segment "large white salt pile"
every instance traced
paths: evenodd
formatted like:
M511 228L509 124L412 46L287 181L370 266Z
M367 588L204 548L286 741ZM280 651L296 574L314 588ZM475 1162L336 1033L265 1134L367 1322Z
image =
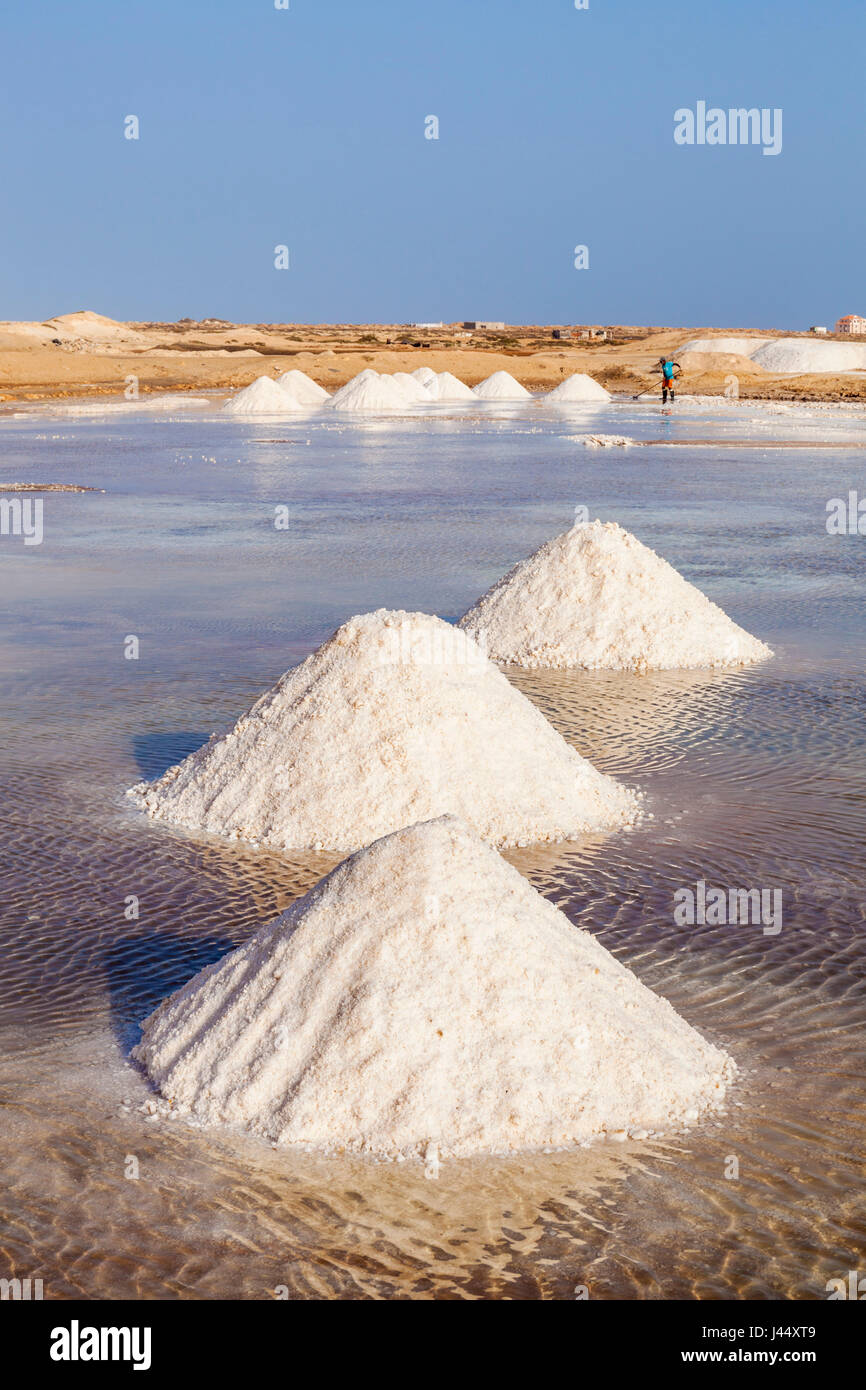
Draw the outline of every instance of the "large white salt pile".
M174 1114L244 1129L280 1145L360 1152L387 1159L419 1158L434 1177L440 1158L556 1147L678 1130L719 1109L737 1068L727 1055L707 1041L584 930L580 930L456 818L445 817L397 831L348 859L249 942L198 974L146 1019L134 1057L142 1063Z
M410 404L429 402L434 399L433 393L422 383L412 375L402 372L397 372L390 377L400 388L406 402Z
M648 670L742 665L772 656L770 648L743 630L674 568L617 523L582 523L545 544L500 579L461 620L460 627L484 643L492 659L532 668L568 668Z
M381 610L351 619L301 665L285 674L226 735L218 736L153 783L134 786L130 793L152 817L185 827L280 848L354 850L401 826L446 813L460 814L484 839L497 846L574 838L586 831L630 824L638 813L638 797L584 760L463 632L433 616Z
M223 406L223 411L230 414L245 415L279 415L297 412L303 409L299 401L285 388L272 379L265 376L261 376L248 386L236 392Z
M479 399L488 400L498 400L521 399L529 398L531 393L511 376L508 372L501 370L496 372L473 388L474 395Z
M389 376L381 375L370 369L365 369L333 394L327 404L331 408L338 410L388 410L404 408L407 403L403 388Z
M866 369L866 344L817 341L803 338L772 339L752 354L753 361L770 372L798 374L847 372Z
M448 371L443 371L436 376L433 383L429 383L429 388L438 400L444 401L451 400L467 400L471 401L476 398L474 392L462 381Z
M750 357L760 348L774 339L744 336L727 336L689 340L674 356L691 353L708 354L733 354Z
M316 405L330 398L330 393L299 369L291 369L281 375L278 379L278 383L291 392L300 403L306 405Z
M543 397L544 401L565 403L578 402L609 402L612 396L603 386L585 373L574 373Z
M436 379L437 373L430 366L421 366L413 371L411 375L423 385L428 386Z

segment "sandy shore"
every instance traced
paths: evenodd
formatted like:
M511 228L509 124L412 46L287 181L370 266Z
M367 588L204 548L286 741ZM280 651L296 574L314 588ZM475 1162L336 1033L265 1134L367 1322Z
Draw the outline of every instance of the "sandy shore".
M94 395L122 397L130 377L136 378L139 393L230 389L298 366L331 392L367 366L383 372L410 371L423 362L474 385L498 369L508 370L530 389L551 388L574 371L587 372L612 391L637 394L658 384L652 369L662 353L675 353L687 340L731 333L731 329L676 327L641 330L643 336L600 343L553 340L551 328L518 326L468 335L456 325L430 331L383 325L237 325L218 320L123 324L85 310L43 322L0 322L0 402L33 401ZM722 394L730 374L737 375L741 397L786 400L856 401L866 399L866 374L776 375L758 368L748 357L734 354L691 353L680 389L694 394ZM767 338L767 330L736 330L740 337Z

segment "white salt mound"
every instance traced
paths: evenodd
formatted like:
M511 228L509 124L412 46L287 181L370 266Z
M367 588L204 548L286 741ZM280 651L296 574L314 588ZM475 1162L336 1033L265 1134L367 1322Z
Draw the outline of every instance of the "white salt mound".
M692 353L712 354L735 353L749 357L753 363L767 371L783 374L832 373L866 370L866 344L816 340L812 338L752 338L730 337L691 340L680 349L680 355Z
M135 1053L175 1114L194 1116L201 1123L239 1127L280 1145L347 1150L389 1159L418 1158L435 1177L439 1158L578 1145L635 1131L669 1132L719 1109L737 1069L731 1059L699 1034L584 930L580 930L458 819L445 817L395 832L351 857L243 946L195 976L145 1020Z
M443 371L436 376L435 383L430 384L431 391L435 391L436 398L443 401L448 400L467 400L471 401L475 399L475 394L465 383L448 371Z
M289 390L302 405L316 405L330 398L330 393L299 369L291 369L281 375L278 379L278 384Z
M423 366L414 370L411 375L423 385L428 386L436 379L437 373L430 366Z
M735 624L727 615L658 555L617 524L597 521L579 525L545 544L496 583L460 621L459 627L486 645L492 659L531 668L568 668L645 670L735 666L771 657L771 649Z
M675 353L675 357L692 352L704 354L734 354L751 357L762 347L775 340L760 337L731 336L690 340Z
M404 408L407 403L403 388L389 376L381 375L370 369L365 369L333 394L327 404L331 408L338 410L387 410Z
M483 400L501 400L530 398L531 393L519 383L505 370L496 372L472 389L476 397Z
M400 388L406 402L411 404L429 402L435 398L432 392L423 384L410 374L402 372L393 373L391 378Z
M612 398L610 394L602 385L586 374L576 372L542 397L545 401L566 403L590 401L609 402Z
M628 447L634 445L634 440L629 437L618 435L596 434L586 434L584 435L568 436L569 439L582 444L586 447Z
M245 415L279 415L297 412L303 408L298 400L285 388L269 377L261 376L248 386L236 392L223 406L223 411L230 414Z
M459 814L485 839L497 846L574 838L587 831L618 827L636 820L638 797L584 760L464 633L434 616L381 610L351 619L301 665L285 674L226 735L218 736L155 781L131 788L130 795L153 817L177 825L278 848L352 850L405 825L447 813Z
M786 339L772 339L752 354L754 361L768 371L793 374L846 372L866 369L866 344L858 343L824 342L798 338Z

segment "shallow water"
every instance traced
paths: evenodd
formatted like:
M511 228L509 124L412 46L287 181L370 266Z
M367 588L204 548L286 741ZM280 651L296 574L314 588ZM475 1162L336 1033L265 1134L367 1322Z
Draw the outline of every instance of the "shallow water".
M281 1285L294 1297L572 1298L580 1285L594 1296L823 1298L826 1279L863 1267L864 969L863 846L866 841L865 537L826 534L826 500L866 489L863 420L856 411L779 412L698 403L674 416L631 402L598 408L473 407L362 421L315 414L295 422L34 412L0 418L0 481L83 483L105 493L45 494L43 545L0 536L0 768L4 879L0 997L2 1072L0 1276L43 1277L46 1296L271 1298ZM335 862L324 855L283 856L196 838L144 821L122 796L129 783L160 772L229 721L350 614L382 605L458 615L509 565L571 521L576 505L634 530L778 653L750 671L631 674L508 672L585 756L646 792L650 817L634 832L508 854L533 883L737 1060L742 1071L726 1116L678 1137L557 1154L445 1164L433 1183L418 1168L274 1151L262 1143L147 1116L148 1085L126 1059L140 1019L168 992L286 906ZM676 926L672 894L702 879L712 886L781 889L784 921L777 935L756 926ZM567 436L590 431L673 443L588 451ZM274 530L274 507L289 506L289 530ZM140 659L124 660L124 638L139 636ZM129 896L139 899L138 920L123 916Z

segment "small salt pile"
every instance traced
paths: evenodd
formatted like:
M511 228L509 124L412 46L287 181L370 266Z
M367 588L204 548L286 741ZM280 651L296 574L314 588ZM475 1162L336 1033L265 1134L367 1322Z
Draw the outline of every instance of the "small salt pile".
M389 376L381 375L370 369L365 369L333 394L327 403L328 407L337 410L390 410L404 408L407 403L403 388Z
M317 405L330 398L330 393L299 369L292 369L282 374L277 380L279 384L289 391L302 405Z
M437 376L436 372L430 366L423 366L414 370L411 375L423 385L429 387L432 382L436 380Z
M625 447L630 447L635 443L632 438L619 435L595 434L584 434L586 435L567 436L568 439L590 448Z
M466 400L471 401L476 399L475 394L466 384L448 371L443 371L436 376L435 383L430 384L431 391L435 392L436 398L441 401L454 400Z
M544 401L553 403L590 402L609 402L612 396L602 385L586 374L576 372L543 396Z
M147 1017L134 1052L175 1114L245 1130L277 1144L362 1153L388 1160L415 1159L435 1179L441 1160L474 1154L571 1147L599 1139L677 1130L720 1108L736 1066L584 930L579 929L457 818L444 817L399 830L351 857L244 945L196 976Z
M584 523L546 543L497 582L461 620L460 628L484 643L492 659L532 668L568 668L645 670L733 666L761 660L773 655L769 647L746 632L664 560L616 523Z
M519 383L506 371L501 370L494 373L474 388L473 392L476 398L484 400L499 400L522 399L530 398L531 393Z
M433 616L381 610L351 619L301 665L285 674L224 736L218 736L155 781L132 787L130 794L154 819L276 848L352 850L402 826L445 813L459 814L485 839L497 846L574 838L586 832L631 824L638 816L638 796L586 762L463 632Z
M429 402L435 398L428 388L412 375L402 372L397 372L390 377L400 388L403 393L405 401L410 404Z
M254 382L238 391L224 404L223 411L230 414L243 415L278 415L294 413L303 410L301 403L285 388L269 377L260 376Z

